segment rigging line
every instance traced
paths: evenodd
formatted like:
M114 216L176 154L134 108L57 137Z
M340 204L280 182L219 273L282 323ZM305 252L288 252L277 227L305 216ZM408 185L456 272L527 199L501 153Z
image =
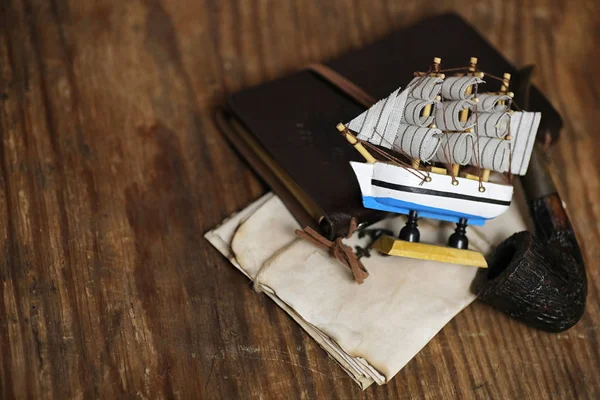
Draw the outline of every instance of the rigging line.
M444 69L440 69L440 72L445 72L460 71L467 70L471 67L467 66L465 67L450 68Z
M508 100L507 100L505 104L507 106L503 109L505 110L500 110L506 113L507 112L511 109L513 103L513 99L511 98Z
M445 140L447 141L442 145L442 152L447 162L448 166L450 166L450 174L453 180L455 179L455 178L450 157L448 155L445 150L448 150L448 154L450 152L449 147L449 140ZM445 110L443 100L443 95L441 95L440 98L440 102L442 105L442 113L444 124L444 130L448 130L448 126L446 120ZM446 144L448 148L446 149Z
M509 164L508 179L508 183L512 185L513 180L512 165L512 138L510 129L510 119L509 121L508 132L508 136L510 136L511 138L508 142L509 152Z
M411 170L407 164L393 156L371 144L371 143L357 139L365 145L384 157L393 162L394 162L399 166L403 168L418 178L422 180L426 180L426 175L419 174L415 171ZM419 173L422 171L418 171Z
M389 160L393 161L400 165L401 166L410 167L408 164L397 158L387 153L375 146L374 149L376 151L380 154L381 154ZM374 129L373 132L377 135L384 141L392 148L393 144L389 142L386 138ZM365 143L369 146L374 146L370 142L366 141ZM413 158L406 154L402 153L404 155L412 160ZM362 140L357 138L357 140Z
M476 137L476 141L472 141L472 148L475 159L476 166L478 167L478 173L479 175L480 159L480 155L478 151L479 149L479 142L480 134L479 136L478 117L477 106L476 104L474 109L475 113L475 124L474 128ZM477 143L478 150L475 149L476 143Z
M442 153L446 162L447 169L449 167L451 177L454 182L455 179L454 172L452 166L452 161L449 155L450 149L449 140L446 140L442 145ZM444 130L448 131L448 125L446 121L446 117L443 99L443 94L441 94L441 87L440 90L440 100L442 116L444 123ZM445 72L457 70L462 70L465 68L463 67L459 68L447 69L440 70L440 72ZM435 120L435 113L434 118Z
M376 151L380 154L384 155L388 160L392 160L406 168L411 167L407 164L398 159L386 153L385 154L378 148L374 146L375 151ZM374 128L373 129L373 134L377 135L379 138L392 148L393 144ZM425 77L419 77L419 80L412 86L416 87L422 82ZM430 175L427 171L426 175L419 177L423 179ZM412 160L415 158L401 152L406 156ZM369 146L373 145L367 141L362 141ZM410 84L406 90L411 87ZM357 140L362 140L357 138Z
M476 71L478 72L482 72L486 75L484 76L488 76L501 82L504 82L504 79L491 74L483 71Z
M428 177L431 182L431 179L429 171L426 171L426 177L420 182L419 186L422 186L427 180Z
M481 158L480 149L480 141L478 118L478 103L475 103L475 130L477 138L477 150L476 154L477 174L479 178L479 186L480 190L483 187L481 169L480 156ZM477 96L477 86L475 89L475 96Z
M388 140L381 134L378 132L377 132L376 128L373 128L373 133L377 135L381 140L386 142L390 147L390 148L393 147L393 143L392 143Z
M485 75L502 82L504 82L504 79L497 77L488 73L486 73L484 72ZM518 111L522 111L522 108L513 100L515 99L511 99L511 105L514 104ZM482 70L481 72L483 72ZM510 109L510 106L509 107Z
M384 151L380 149L374 145L366 141L361 141L361 142L368 146L370 148L371 148L379 154L383 156L389 160L394 162L400 166L404 168L409 168L410 166L406 163L399 159ZM419 176L414 173L412 174L420 178L424 178L425 176L426 175ZM422 171L418 171L419 173Z
M382 141L385 141L390 147L391 149L394 145L390 142L374 128L373 133L380 137ZM371 143L367 141L363 141L363 140L357 137L355 138L368 146L375 146L375 147L373 147L376 151L381 152L382 150L378 148L376 146ZM402 161L391 155L386 153L385 155L389 160L393 160L399 163L402 163Z
M476 71L479 72L483 72L485 75L497 80L501 82L504 82L504 79L488 73L483 71ZM517 111L522 111L522 108L513 100L515 99L511 99L511 105L514 104L514 106L519 110Z
M514 99L511 99L511 105L514 105L517 109L517 111L523 111L523 109L518 105Z
M394 163L396 163L399 167L403 168L415 176L419 179L425 180L426 177L424 175L420 175L410 169L409 168L408 164L407 164L396 158L387 153L373 145L367 142L364 142L365 146L366 145L376 152Z

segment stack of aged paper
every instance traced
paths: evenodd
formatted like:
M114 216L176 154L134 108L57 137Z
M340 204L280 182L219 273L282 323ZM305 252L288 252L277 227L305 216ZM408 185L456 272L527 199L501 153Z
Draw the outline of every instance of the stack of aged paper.
M282 308L337 361L352 378L364 389L374 382L381 385L386 383L407 364L450 320L475 299L469 288L478 268L396 257L382 256L373 250L370 257L360 259L371 274L361 286L355 283L350 272L326 252L297 237L294 232L299 226L280 200L275 195L267 194L204 236L243 273L255 282L255 286ZM513 233L527 228L523 214L519 209L518 192L509 211L482 227L469 227L470 248L487 253ZM455 228L453 224L420 219L421 242L444 243ZM397 234L404 224L403 216L376 223L376 227L389 229ZM360 239L356 233L346 244L364 246L369 239Z

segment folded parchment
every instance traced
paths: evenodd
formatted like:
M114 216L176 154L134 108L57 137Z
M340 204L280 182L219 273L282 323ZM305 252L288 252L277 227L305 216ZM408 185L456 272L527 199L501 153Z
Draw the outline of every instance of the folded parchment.
M295 236L296 221L276 196L267 194L204 236L236 266L304 328L344 369L364 390L372 383L385 384L398 372L457 314L476 298L468 289L478 268L397 257L382 256L373 250L370 257L360 259L371 275L361 286L355 283L350 272L326 252ZM511 207L506 213L482 227L470 227L468 233L471 249L477 249L486 254L512 233L527 229L523 213L519 212L520 197L518 192ZM444 243L454 230L455 225L431 220L419 220L422 242ZM405 224L402 216L380 222L372 227L389 229L396 234ZM365 246L369 238L360 239L356 233L346 244Z

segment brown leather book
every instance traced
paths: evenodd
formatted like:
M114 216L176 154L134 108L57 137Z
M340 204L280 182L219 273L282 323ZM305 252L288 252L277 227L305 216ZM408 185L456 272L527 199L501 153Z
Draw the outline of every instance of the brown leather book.
M384 213L363 208L359 187L348 161L362 161L361 157L336 130L336 123L348 121L362 112L369 101L368 96L353 96L353 88L330 79L325 75L306 69L289 76L233 94L217 114L217 122L230 141L239 152L283 200L301 225L317 227L329 238L346 235L352 216L360 223L369 223L381 219ZM511 89L515 94L515 102L526 110L543 112L539 133L543 140L557 138L562 125L561 117L539 90L529 84L531 69L517 70L473 28L456 15L448 14L427 19L411 27L398 31L379 41L329 62L324 65L359 87L375 99L386 97L397 88L410 82L415 71L428 69L433 57L442 57L443 69L468 65L469 57L478 57L480 70L499 76L506 72L512 73Z

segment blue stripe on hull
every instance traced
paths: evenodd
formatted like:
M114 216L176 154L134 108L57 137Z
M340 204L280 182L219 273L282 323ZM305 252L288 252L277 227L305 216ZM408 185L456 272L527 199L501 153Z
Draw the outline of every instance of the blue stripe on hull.
M481 217L438 208L425 206L418 204L399 200L387 197L383 197L363 196L363 205L367 208L402 214L408 214L410 210L417 210L419 217L429 218L434 219L451 222L458 223L460 218L464 218L468 220L468 224L472 225L483 226L487 220Z

